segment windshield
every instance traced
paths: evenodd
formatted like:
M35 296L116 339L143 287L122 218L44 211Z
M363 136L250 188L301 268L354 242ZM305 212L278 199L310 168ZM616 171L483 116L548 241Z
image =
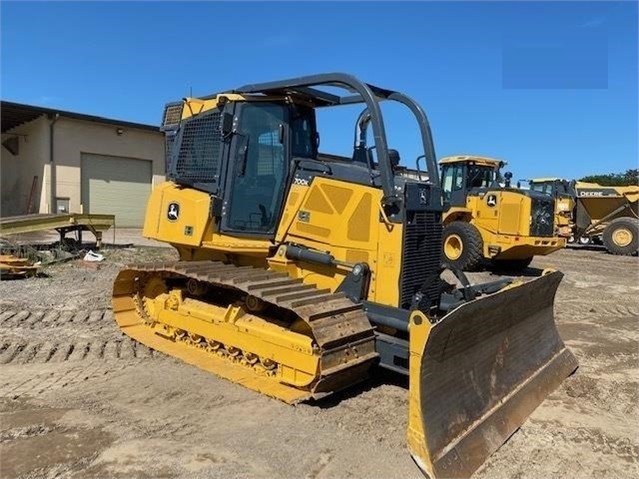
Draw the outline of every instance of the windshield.
M494 168L487 166L474 165L470 164L468 168L466 177L467 181L466 188L486 188L491 186L495 181L497 177L497 172Z
M235 166L232 178L232 190L228 210L224 217L230 230L267 234L272 234L276 227L287 175L286 149L281 140L281 131L286 120L287 112L284 106L276 103L258 102L247 102L241 105L240 118L234 156Z
M530 188L531 190L551 195L560 196L571 196L568 183L569 182L561 180L556 182L550 183L530 183Z
M546 194L552 195L553 193L553 185L550 183L531 183L530 185L530 189L534 191L540 192Z

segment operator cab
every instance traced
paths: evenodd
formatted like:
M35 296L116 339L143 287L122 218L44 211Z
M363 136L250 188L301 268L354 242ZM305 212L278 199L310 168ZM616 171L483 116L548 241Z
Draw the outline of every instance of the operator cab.
M566 180L558 178L545 178L543 179L534 179L529 181L530 190L550 195L555 198L568 197L574 197L576 194L574 188L575 184L574 180L570 182Z
M208 110L195 114L167 127L166 112L164 126L167 131L167 176L177 184L211 193L214 203L214 214L219 215L222 230L230 233L271 236L275 233L291 170L290 157L313 158L317 156L318 136L316 130L314 110L310 107L275 99L245 96L239 101L229 101L225 95L216 95L208 99L213 104ZM184 101L189 109L193 109L192 102L197 106L196 100ZM181 102L175 105L182 111L185 105Z
M226 178L226 214L222 216L222 227L231 232L248 233L272 235L277 227L279 214L286 190L290 166L289 157L315 157L317 153L314 114L313 110L275 102L237 102L234 114L238 120L237 127L230 146L230 153L236 170Z
M244 86L232 91L201 98L187 98L166 106L162 129L167 138L167 177L176 184L210 193L211 215L217 219L213 224L218 232L235 236L258 237L273 240L283 212L286 197L292 185L309 185L315 177L322 176L379 188L383 193L381 205L389 222L405 221L407 211L422 210L441 211L438 171L427 118L421 107L405 95L363 83L351 76L337 73L318 75ZM394 101L402 104L413 113L419 127L429 180L416 185L398 185L396 171L400 161L399 152L388 148L380 106L380 101ZM364 135L356 145L352 158L318 153L319 135L317 131L315 113L317 109L351 104L364 104L364 109L358 120ZM367 124L371 127L375 141L371 146L366 145L365 132ZM317 87L338 87L347 91L344 96L323 90Z
M505 163L501 161L487 158L466 156L446 157L440 161L441 169L441 179L444 204L448 206L465 206L467 196L472 193L476 193L483 189L499 187L499 170Z

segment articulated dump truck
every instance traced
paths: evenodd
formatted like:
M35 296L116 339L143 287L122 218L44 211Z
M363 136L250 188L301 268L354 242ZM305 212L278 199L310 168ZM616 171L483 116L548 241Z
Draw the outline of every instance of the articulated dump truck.
M574 186L576 195L575 224L576 235L580 238L587 238L591 241L600 241L609 253L617 255L628 255L637 254L639 247L639 186L602 186L598 184L577 181Z
M587 245L592 243L603 244L609 253L617 255L630 255L637 254L639 247L639 186L603 186L598 184L578 181L569 181L558 178L537 178L530 181L530 189L555 196L559 205L560 200L566 205L570 205L570 221L565 223L570 227L563 231L569 242ZM564 205L564 216L567 209Z
M576 206L574 189L568 181L560 178L536 178L528 180L520 180L527 182L530 190L549 195L555 198L555 222L558 236L565 238L568 242L573 237L574 221L574 210Z
M418 466L430 477L468 477L524 422L527 417L578 365L559 337L553 317L553 300L563 274L551 270L527 282L507 278L473 286L461 273L458 287L442 280L442 196L429 124L422 108L404 94L366 84L347 74L322 74L252 85L201 98L188 98L166 105L162 128L166 134L168 181L152 190L147 209L143 235L172 244L178 250L180 261L131 265L119 273L113 286L113 311L120 329L141 343L265 395L290 403L319 399L367 379L379 366L409 377L408 447ZM410 180L397 174L399 153L388 148L380 105L382 101L400 103L412 112L418 126L430 181ZM315 112L347 104L362 104L362 113L357 121L363 128L351 157L320 154ZM372 128L374 145L366 145L365 129Z

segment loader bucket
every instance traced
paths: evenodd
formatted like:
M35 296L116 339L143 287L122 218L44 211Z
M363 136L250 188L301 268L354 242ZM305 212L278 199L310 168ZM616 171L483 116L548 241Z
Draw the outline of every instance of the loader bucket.
M568 376L576 370L578 364L559 336L554 320L553 305L555 294L563 274L554 270L526 283L516 283L494 294L467 303L456 309L433 326L420 311L413 312L410 321L410 384L408 442L411 454L421 469L431 478L448 477L468 477L521 426L529 414Z

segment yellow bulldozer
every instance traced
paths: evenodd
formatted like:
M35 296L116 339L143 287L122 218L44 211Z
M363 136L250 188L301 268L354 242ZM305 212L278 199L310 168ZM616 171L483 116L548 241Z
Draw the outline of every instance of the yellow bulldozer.
M113 312L120 329L141 343L253 390L289 403L317 400L362 381L381 367L409 377L408 448L419 467L431 477L468 477L523 423L528 415L578 366L559 336L553 317L553 300L563 274L551 270L527 282L508 277L482 284L470 284L461 272L455 285L441 278L442 201L435 155L427 118L422 108L405 94L367 84L348 74L333 73L255 84L201 98L188 98L165 105L162 129L166 133L168 181L156 187L149 198L143 232L144 236L172 244L180 254L178 262L133 264L119 272L113 287ZM400 155L388 147L380 102L403 104L412 113L421 133L421 146L431 180L425 182L396 175ZM350 157L320 153L315 112L342 105L362 105L361 134ZM375 142L367 146L365 132L370 126Z
M557 235L554 217L555 200L547 195L510 186L512 174L507 171L504 175L504 186L500 184L500 171L507 163L497 159L479 156L462 155L446 157L440 160L442 188L445 208L443 218L443 241L444 259L452 267L472 272L485 264L490 264L498 269L517 271L527 267L535 255L547 255L564 247L567 240Z
M597 244L603 245L609 253L619 255L629 255L636 254L639 248L639 186L603 186L598 184L558 178L537 178L529 181L531 190L547 193L564 203L564 210L570 207L570 221L564 220L569 227L561 233L568 238L568 243L577 243L582 245Z

